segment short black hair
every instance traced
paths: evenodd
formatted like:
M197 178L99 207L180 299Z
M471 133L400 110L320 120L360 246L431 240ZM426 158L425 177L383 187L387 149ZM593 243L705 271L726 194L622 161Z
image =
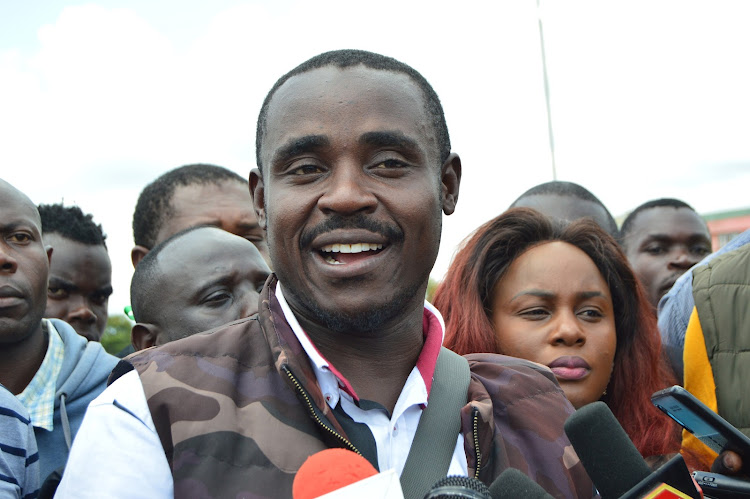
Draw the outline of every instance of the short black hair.
M144 188L139 197L134 211L132 225L135 244L150 249L156 244L158 234L165 220L172 215L173 208L171 203L176 189L179 186L218 184L229 181L248 183L246 179L234 172L219 166L208 164L189 164L166 172Z
M304 62L281 77L273 86L267 95L262 105L257 123L256 138L256 159L258 168L262 171L261 152L261 144L266 131L268 109L273 96L278 89L288 80L292 77L321 67L334 66L342 69L360 65L372 69L404 74L412 80L422 91L426 112L431 119L438 143L440 159L443 163L450 154L451 148L449 135L442 106L436 93L430 84L421 74L411 67L393 58L362 50L346 49L322 53Z
M133 315L136 322L152 322L153 306L158 304L158 300L154 293L153 285L158 275L158 268L157 259L160 253L174 241L191 232L200 229L210 227L215 228L214 226L202 224L184 229L176 233L154 246L143 258L135 268L131 281L130 292L130 299ZM152 307L148 307L149 303Z
M607 220L607 227L603 227L608 233L614 237L618 237L618 229L616 221L609 211L599 198L584 187L576 183L565 181L556 181L556 180L537 185L529 189L520 196L511 204L509 208L515 208L520 200L537 195L545 195L549 194L575 198L594 203L602 207L605 213Z
M622 224L620 231L619 239L621 245L624 245L626 236L632 229L633 224L638 214L649 209L659 207L671 207L676 209L685 208L695 212L694 208L683 201L673 198L659 198L661 199L652 200L644 203L635 208L625 219Z
M56 233L70 240L87 245L101 245L106 248L106 238L101 225L94 222L92 214L84 214L79 206L66 206L59 204L39 204L38 209L42 227L42 234Z

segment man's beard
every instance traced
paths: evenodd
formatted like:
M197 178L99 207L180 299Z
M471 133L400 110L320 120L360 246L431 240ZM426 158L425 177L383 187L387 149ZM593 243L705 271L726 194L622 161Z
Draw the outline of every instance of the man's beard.
M377 307L370 306L366 312L354 314L346 314L339 311L322 308L319 303L312 300L305 294L299 295L285 286L283 293L293 295L296 301L302 305L307 311L306 316L332 332L336 334L350 334L354 332L364 336L371 336L381 331L396 318L407 313L409 305L424 283L420 281L416 284L407 288L402 288L398 294L393 296L384 303ZM428 275L424 279L425 283L428 279Z

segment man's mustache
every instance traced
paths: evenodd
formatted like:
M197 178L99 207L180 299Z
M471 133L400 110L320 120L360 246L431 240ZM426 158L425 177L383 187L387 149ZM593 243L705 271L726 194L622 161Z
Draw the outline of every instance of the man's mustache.
M334 214L321 223L303 232L300 238L300 244L302 248L310 246L313 240L320 235L338 229L362 229L384 236L390 243L395 243L403 241L404 237L403 231L396 224L388 224L374 220L366 215L361 213L351 216L343 216L339 214Z

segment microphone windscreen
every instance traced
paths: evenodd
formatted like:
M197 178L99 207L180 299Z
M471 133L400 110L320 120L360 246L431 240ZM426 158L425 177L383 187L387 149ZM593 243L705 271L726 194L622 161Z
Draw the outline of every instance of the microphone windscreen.
M483 482L473 478L462 476L449 476L437 482L428 492L423 499L492 499L489 490Z
M308 457L298 471L293 482L293 499L313 499L379 473L368 460L354 452L345 449L333 448L318 452Z
M489 491L492 499L513 499L517 498L536 499L552 499L552 496L546 492L547 491L518 469L512 468L508 468L500 474L490 486Z
M651 470L605 403L598 401L582 407L570 416L564 426L565 431L583 465L603 499L620 497L632 487L651 474Z

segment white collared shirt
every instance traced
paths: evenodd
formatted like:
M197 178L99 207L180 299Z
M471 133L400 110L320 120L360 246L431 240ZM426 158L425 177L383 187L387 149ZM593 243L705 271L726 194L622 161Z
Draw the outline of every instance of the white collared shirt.
M377 447L379 471L393 469L400 475L403 470L423 409L428 403L428 387L418 365L413 368L405 383L391 416L383 410L377 409L363 410L356 404L348 381L333 371L328 362L318 351L302 328L285 300L281 283L277 283L275 295L287 321L309 358L317 378L318 384L332 410L340 401L342 409L356 422L366 424L372 433ZM466 476L468 466L464 448L463 435L459 433L448 474ZM438 319L432 324L439 324L440 344L442 343L445 328L442 316L430 303L425 301L425 314ZM426 370L431 380L437 355L428 360Z

